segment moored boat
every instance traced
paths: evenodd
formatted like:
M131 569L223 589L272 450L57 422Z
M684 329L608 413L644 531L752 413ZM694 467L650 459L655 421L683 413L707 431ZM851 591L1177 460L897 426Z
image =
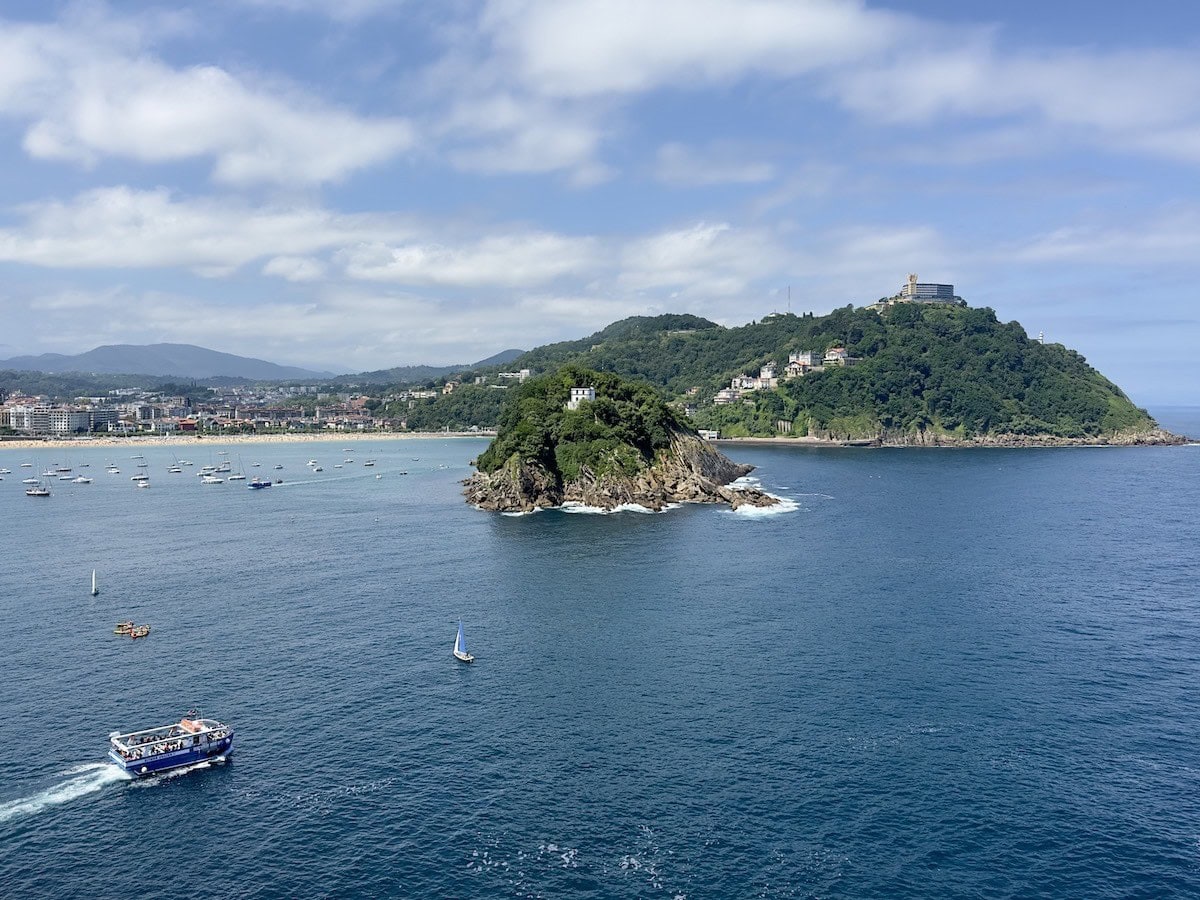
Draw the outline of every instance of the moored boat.
M148 636L151 630L151 626L148 624L134 626L131 630L128 631L128 635L133 639L142 638Z
M109 736L110 744L109 759L128 773L140 777L205 761L223 761L232 751L233 729L216 720L188 715L176 723L125 733L114 731Z
M118 622L114 630L114 634L123 635L129 634L135 626L135 623L131 620Z
M258 477L256 477L248 483L248 488L253 489L262 489L271 487L272 483L269 479L265 479Z

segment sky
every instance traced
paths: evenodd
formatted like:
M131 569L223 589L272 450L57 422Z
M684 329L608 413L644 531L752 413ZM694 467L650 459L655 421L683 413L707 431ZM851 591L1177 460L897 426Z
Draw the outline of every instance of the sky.
M1200 271L1200 5L1168 0L1009 0L1001 5L942 0L276 0L78 2L0 0L0 356L81 352L103 344L177 342L304 367L351 373L402 365L470 363L502 350L582 337L629 314L693 313L733 327L776 311L821 312L894 294L911 271L924 281L950 282L966 300L1077 350L1142 405L1200 403L1198 278Z

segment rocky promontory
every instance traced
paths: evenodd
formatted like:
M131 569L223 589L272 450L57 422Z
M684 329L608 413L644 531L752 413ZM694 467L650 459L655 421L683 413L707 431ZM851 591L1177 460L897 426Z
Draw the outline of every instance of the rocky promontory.
M763 507L775 505L778 499L756 488L731 488L729 484L753 470L753 466L734 462L699 437L680 432L672 435L669 449L660 453L654 462L635 475L611 472L599 474L584 466L575 479L563 480L538 463L523 461L515 454L501 467L489 473L478 472L463 482L467 501L481 509L508 512L527 512L575 503L607 510L631 504L658 511L677 503L728 503L734 510L744 505Z

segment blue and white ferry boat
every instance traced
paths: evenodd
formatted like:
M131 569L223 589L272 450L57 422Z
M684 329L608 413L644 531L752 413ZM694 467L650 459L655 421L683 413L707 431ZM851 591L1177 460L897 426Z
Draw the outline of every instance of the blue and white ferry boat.
M205 761L223 762L232 751L233 729L217 720L195 717L190 713L178 722L128 733L114 732L110 734L109 759L132 775L141 777Z

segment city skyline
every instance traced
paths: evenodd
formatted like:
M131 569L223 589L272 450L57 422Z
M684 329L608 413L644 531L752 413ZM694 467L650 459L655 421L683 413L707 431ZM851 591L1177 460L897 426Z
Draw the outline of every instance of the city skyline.
M1136 7L1016 2L985 15L944 0L894 2L499 0L426 6L374 0L224 0L203 4L18 2L0 11L0 284L0 356L82 352L104 344L188 343L272 362L342 372L470 362L506 349L580 338L624 316L690 312L733 327L782 310L823 313L895 293L911 271L1052 340L1076 349L1141 405L1196 402L1199 324L1190 293L1200 235L1200 205L1181 191L1200 163L1200 60L1193 52L1200 13L1155 0Z

